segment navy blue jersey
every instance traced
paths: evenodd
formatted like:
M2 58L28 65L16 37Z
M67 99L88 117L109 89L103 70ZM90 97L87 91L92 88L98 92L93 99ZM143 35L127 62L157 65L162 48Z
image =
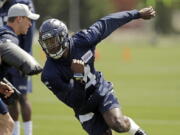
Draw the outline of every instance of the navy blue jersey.
M74 109L83 102L85 95L85 99L89 98L92 93L96 92L100 95L103 96L109 92L112 88L112 84L104 80L104 79L101 73L96 71L94 66L95 52L96 45L105 38L109 35L115 30L124 24L125 24L134 19L137 19L141 16L137 10L133 10L129 11L120 12L112 14L100 19L87 29L85 29L75 34L69 38L69 54L67 58L62 57L62 58L56 60L49 57L47 59L44 69L42 73L42 80L45 85L62 101L66 104ZM83 60L85 64L84 75L83 80L86 82L84 86L82 86L74 81L73 80L73 73L70 68L71 67L72 59L79 59Z

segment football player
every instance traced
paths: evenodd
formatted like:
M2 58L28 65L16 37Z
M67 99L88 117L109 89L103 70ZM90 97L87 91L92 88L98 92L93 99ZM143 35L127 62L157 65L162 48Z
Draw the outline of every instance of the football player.
M120 133L127 132L131 135L147 135L130 117L123 115L117 98L114 93L114 89L112 83L105 80L101 72L96 71L94 65L95 53L95 49L97 44L108 36L114 31L118 28L132 20L139 19L150 19L155 16L155 11L152 7L148 7L140 10L136 10L113 13L100 19L88 28L80 31L69 38L67 26L61 21L57 19L49 19L43 22L40 28L39 33L39 41L42 48L47 56L47 60L44 67L42 74L42 81L57 97L60 100L73 109L75 113L76 118L79 120L83 127L89 135L112 135L112 130Z

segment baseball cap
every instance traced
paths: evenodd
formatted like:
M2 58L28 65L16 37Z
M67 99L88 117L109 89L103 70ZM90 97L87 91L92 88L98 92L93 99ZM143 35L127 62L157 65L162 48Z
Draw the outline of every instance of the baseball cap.
M8 13L8 18L11 17L21 16L25 16L33 20L37 20L40 16L39 14L32 13L27 5L18 3L16 4L15 4L9 8Z

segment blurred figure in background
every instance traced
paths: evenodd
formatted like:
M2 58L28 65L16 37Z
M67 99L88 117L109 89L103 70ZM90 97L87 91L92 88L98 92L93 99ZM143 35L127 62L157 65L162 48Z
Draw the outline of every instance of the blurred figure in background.
M13 127L14 122L9 113L7 107L0 98L0 135L12 135ZM13 93L13 89L6 84L0 81L0 93L3 94L8 97L9 96Z
M20 105L22 117L24 124L24 131L25 135L31 135L32 133L32 129L31 110L31 106L28 100L27 94L32 91L32 84L31 79L24 76L18 71L14 68L11 68L8 72L7 76L6 77L23 95L19 100L12 105L9 106L9 111L12 117L15 122L14 131L13 130L13 135L20 135L20 129L19 114L20 110L19 109L19 105ZM13 5L17 3L21 3L27 5L30 10L34 13L34 8L33 4L31 0L2 0L0 3L1 8L0 9L0 25L2 26L6 24L8 19L7 15L8 13L8 9ZM36 22L32 21L27 33L21 33L16 35L18 35L18 39L17 40L15 36L16 44L18 45L27 52L31 54L32 44L33 33L35 26L34 27L35 23ZM1 33L2 35L2 30Z
M97 44L104 39L121 26L135 19L150 19L155 16L155 12L152 7L148 7L140 10L134 10L114 13L104 17L99 20L92 25L88 28L76 33L71 37L69 37L67 28L65 24L61 21L57 19L49 19L43 22L40 28L39 33L39 41L41 46L43 50L47 56L47 60L44 68L42 74L42 81L57 97L61 101L74 110L76 118L79 120L82 126L89 135L112 135L112 130L113 130L119 133L127 132L131 135L148 135L129 117L123 115L121 108L117 99L114 93L113 87L112 83L105 80L101 72L96 71L94 65L95 53L95 49Z
M12 135L13 128L14 124L14 122L9 113L7 107L1 99L0 97L0 135ZM0 78L0 94L4 94L7 98L8 97L13 93L13 89L6 84L1 81L1 77ZM1 72L0 71L0 76L1 76Z

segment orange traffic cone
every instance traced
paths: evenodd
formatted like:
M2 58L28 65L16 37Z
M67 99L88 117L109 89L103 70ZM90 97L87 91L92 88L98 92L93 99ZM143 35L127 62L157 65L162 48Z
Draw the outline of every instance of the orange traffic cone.
M131 49L126 47L127 48L123 48L122 57L124 61L128 61L132 60L132 58Z
M96 48L95 53L95 58L96 60L100 59L100 54L98 50Z

